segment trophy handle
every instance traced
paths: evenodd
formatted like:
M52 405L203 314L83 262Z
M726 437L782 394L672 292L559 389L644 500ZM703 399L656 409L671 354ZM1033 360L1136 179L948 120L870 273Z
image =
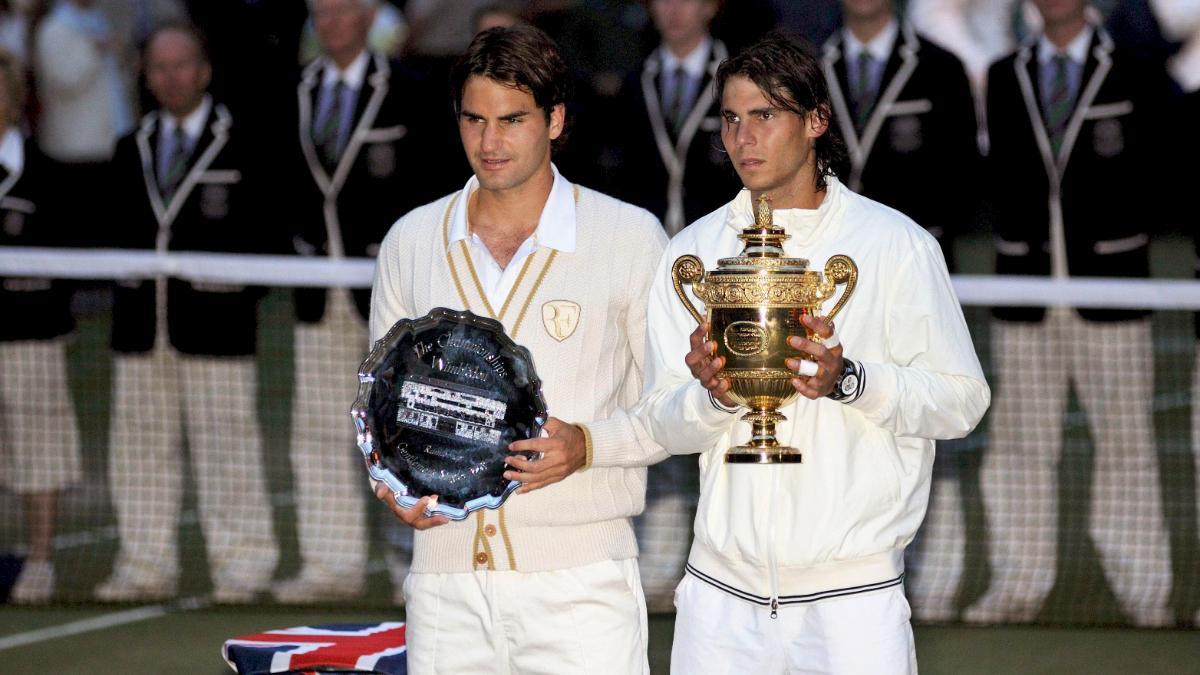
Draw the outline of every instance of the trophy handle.
M675 291L689 312L694 318L698 324L704 323L704 318L697 310L686 294L683 288L684 284L694 285L702 282L704 275L703 262L694 255L685 255L678 258L672 265L671 274Z
M825 276L834 286L844 283L846 286L842 294L826 317L831 321L841 311L853 292L857 282L858 272L857 267L852 259L844 255L835 255L828 259L825 266Z

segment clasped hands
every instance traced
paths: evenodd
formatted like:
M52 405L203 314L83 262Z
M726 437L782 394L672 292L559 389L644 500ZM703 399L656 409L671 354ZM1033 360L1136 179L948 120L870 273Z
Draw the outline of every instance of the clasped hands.
M843 348L840 344L830 347L802 336L789 336L788 341L789 346L812 357L812 359L790 358L785 360L786 367L796 373L791 385L802 395L813 400L826 396L831 393L843 368ZM726 364L724 357L716 356L716 342L704 339L711 329L711 324L703 323L690 336L690 351L685 357L685 362L694 377L723 405L731 408L737 406L729 396L730 381L719 374ZM827 318L805 315L800 319L804 326L826 341L833 336L834 326Z

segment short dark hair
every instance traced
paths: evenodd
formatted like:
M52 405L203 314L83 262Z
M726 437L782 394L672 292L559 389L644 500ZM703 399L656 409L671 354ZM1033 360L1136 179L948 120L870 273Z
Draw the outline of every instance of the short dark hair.
M161 23L155 26L147 36L141 46L143 61L148 54L149 48L160 35L171 32L182 34L189 38L196 45L200 59L205 63L211 64L207 39L201 30L194 25L185 21L177 21L173 20Z
M573 84L572 77L553 40L544 31L529 25L520 24L509 27L499 27L482 31L474 37L467 50L450 72L455 114L461 113L464 88L470 76L480 76L530 93L538 107L542 108L549 121L551 109L560 104L567 106L572 94ZM555 149L565 140L567 128L564 124L564 131L554 142Z
M816 188L825 188L827 176L835 176L849 165L845 143L833 119L833 110L828 86L819 61L796 42L781 34L773 33L719 65L716 77L716 90L718 101L722 98L725 85L732 76L743 76L755 83L772 105L804 117L811 111L828 123L828 130L816 140L814 150L816 157Z

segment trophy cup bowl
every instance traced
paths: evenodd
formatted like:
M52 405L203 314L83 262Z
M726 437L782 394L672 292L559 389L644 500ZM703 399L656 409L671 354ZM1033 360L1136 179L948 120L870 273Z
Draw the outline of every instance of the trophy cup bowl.
M857 266L848 256L836 255L827 260L824 271L809 270L806 259L783 257L782 241L788 237L784 230L773 226L770 209L765 199L760 197L755 224L738 236L747 245L739 257L721 259L716 270L705 271L701 260L692 254L679 257L671 267L675 292L698 323L706 321L684 292L687 284L705 305L710 329L709 338L716 343L716 354L726 360L720 375L730 381L729 397L750 411L740 419L752 423L752 435L749 443L729 449L724 458L727 463L775 464L802 462L802 453L798 449L780 445L775 434L776 424L787 419L778 410L799 395L791 383L796 374L785 366L786 358L812 358L786 344L789 335L804 335L816 343L822 338L801 323L802 316L819 316L822 303L834 295L838 284L846 287L827 317L833 319L849 299L857 282Z

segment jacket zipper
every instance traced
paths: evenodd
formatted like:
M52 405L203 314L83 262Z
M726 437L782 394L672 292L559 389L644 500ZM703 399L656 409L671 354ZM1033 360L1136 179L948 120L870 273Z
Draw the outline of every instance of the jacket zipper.
M773 477L768 508L768 573L771 590L770 607L770 619L778 619L779 595L779 589L776 546L776 526L775 509L777 504L780 481L780 474L779 467L773 467Z

